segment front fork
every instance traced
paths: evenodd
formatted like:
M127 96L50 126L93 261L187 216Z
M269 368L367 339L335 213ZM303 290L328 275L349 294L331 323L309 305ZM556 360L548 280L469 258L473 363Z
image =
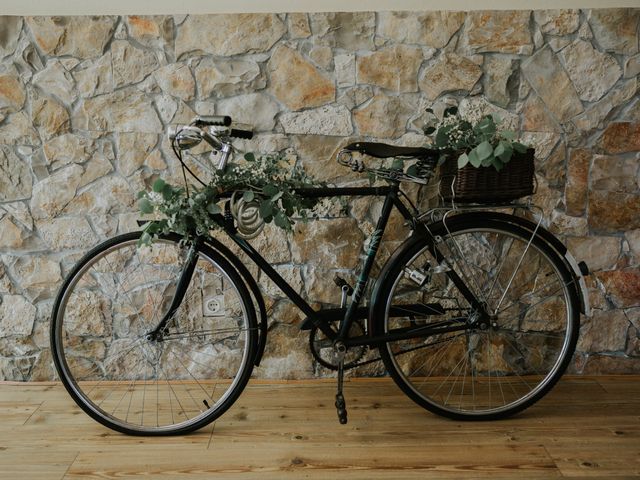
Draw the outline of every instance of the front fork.
M161 341L166 331L169 320L173 318L185 297L189 285L192 279L198 259L198 250L201 240L196 238L189 247L186 260L176 286L176 290L170 306L167 312L162 318L154 329L147 333L146 338L152 341Z

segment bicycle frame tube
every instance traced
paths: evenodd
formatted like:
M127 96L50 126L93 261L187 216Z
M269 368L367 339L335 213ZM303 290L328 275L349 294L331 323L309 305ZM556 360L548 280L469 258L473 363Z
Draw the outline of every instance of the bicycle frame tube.
M386 195L381 214L378 220L375 230L370 238L368 250L360 276L358 280L352 296L352 300L340 325L337 339L342 340L348 337L349 330L353 321L353 315L359 304L366 287L377 253L393 207L397 200L397 195L398 187L396 184L393 189Z
M147 333L153 338L157 338L161 336L169 319L174 316L183 300L194 273L198 259L197 250L202 240L196 238L196 241L191 245L186 258L185 265L183 269L176 285L176 291L170 306L167 312L153 330Z
M398 202L397 208L398 208L406 219L408 214L414 222L414 229L428 239L430 251L434 256L438 263L442 263L446 258L437 247L438 239L434 237L428 227L423 223L415 220L401 202ZM460 277L452 268L446 274L463 296L476 311L486 314L484 306L482 305Z
M359 346L364 345L375 346L379 344L402 340L438 335L446 333L461 332L474 327L470 325L461 323L460 324L448 326L446 325L430 325L411 327L398 328L381 335L371 336L364 335L345 339L344 343L348 346Z
M400 203L397 198L398 184L389 186L375 187L355 187L303 188L296 191L299 195L309 198L318 198L343 196L385 196L385 203L383 209L383 216L378 222L376 231L380 232L376 240L372 239L359 284L363 284L360 289L356 288L349 309L339 327L347 332L353 320L353 314L357 308L372 267L379 245L380 241L388 220L392 206L397 203L405 210L407 218L412 218L406 207ZM312 317L319 312L314 310L264 258L253 246L228 228L224 229L231 238L307 317ZM336 333L327 322L320 321L314 324L329 338L336 339Z
M487 315L485 308L485 306L480 303L477 298L460 277L452 268L446 274L462 295L476 311L484 315ZM432 236L430 232L428 232L428 236L430 244L429 248L434 257L439 264L447 261L446 257L441 253L437 246L438 240Z
M310 198L335 197L340 196L383 196L388 195L390 192L398 190L397 184L396 186L368 187L338 187L316 188L301 188L296 190L296 193L303 197Z
M266 260L255 248L244 239L238 236L235 230L224 223L222 215L218 215L220 222L229 236L249 257L314 324L330 339L346 341L348 333L355 318L373 266L392 210L394 206L418 233L425 236L436 259L440 262L446 260L437 247L437 239L434 239L427 227L420 223L415 223L415 217L398 197L399 185L395 183L388 186L376 187L305 188L297 190L298 195L309 198L318 198L344 196L367 196L386 197L374 232L371 238L360 276L356 285L350 302L336 332L327 321L318 316L319 311L314 310ZM462 294L477 311L484 312L483 307L454 270L446 273ZM424 332L411 331L399 333L403 338L424 335ZM376 337L370 339L377 343L385 340ZM456 331L462 327L454 327Z
M260 254L257 250L244 239L240 237L236 234L230 233L232 239L256 264L285 294L300 310L307 315L313 315L315 311L289 284Z

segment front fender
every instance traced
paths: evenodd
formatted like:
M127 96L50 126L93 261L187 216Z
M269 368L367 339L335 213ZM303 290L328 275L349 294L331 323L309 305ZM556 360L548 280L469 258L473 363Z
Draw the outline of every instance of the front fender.
M256 346L256 355L254 361L254 366L259 366L260 362L265 350L267 335L267 325L268 327L266 306L262 295L256 282L243 262L226 246L218 240L213 238L208 238L205 243L227 260L238 272L251 293L254 301L258 305L259 319L258 325L259 329L258 343Z

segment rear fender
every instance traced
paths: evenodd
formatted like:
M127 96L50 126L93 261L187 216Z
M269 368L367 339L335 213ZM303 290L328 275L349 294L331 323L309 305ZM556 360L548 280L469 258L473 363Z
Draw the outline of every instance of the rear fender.
M584 278L588 273L588 269L584 262L578 263L568 251L565 245L547 230L526 219L512 215L483 211L481 212L468 212L458 215L451 216L447 221L449 225L453 222L468 219L473 216L483 220L493 220L513 224L530 233L536 231L537 235L555 251L563 261L573 277L573 287L578 295L580 311L586 315L590 314L588 294ZM375 325L382 325L376 321L377 317L384 314L386 307L380 293L386 290L388 273L393 263L417 242L422 242L431 238L426 231L432 231L437 236L444 227L444 223L440 221L416 229L415 233L395 250L382 269L373 290L368 322L368 330L373 335L382 333L376 331Z
M584 277L589 274L588 267L585 262L578 262L559 239L546 229L527 219L520 217L497 212L470 212L465 215L475 215L485 219L489 218L507 222L521 227L532 233L537 230L537 234L554 250L563 258L565 264L572 273L574 280L574 286L580 300L580 312L590 317L590 307L587 288Z

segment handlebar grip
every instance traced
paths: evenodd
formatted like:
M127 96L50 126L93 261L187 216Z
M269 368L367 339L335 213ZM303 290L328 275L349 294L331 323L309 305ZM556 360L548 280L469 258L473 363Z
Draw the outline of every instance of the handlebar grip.
M232 121L231 116L213 115L198 115L194 120L194 124L201 126L227 126L231 125Z
M253 131L238 129L231 128L229 135L233 137L245 139L251 139L253 136Z

